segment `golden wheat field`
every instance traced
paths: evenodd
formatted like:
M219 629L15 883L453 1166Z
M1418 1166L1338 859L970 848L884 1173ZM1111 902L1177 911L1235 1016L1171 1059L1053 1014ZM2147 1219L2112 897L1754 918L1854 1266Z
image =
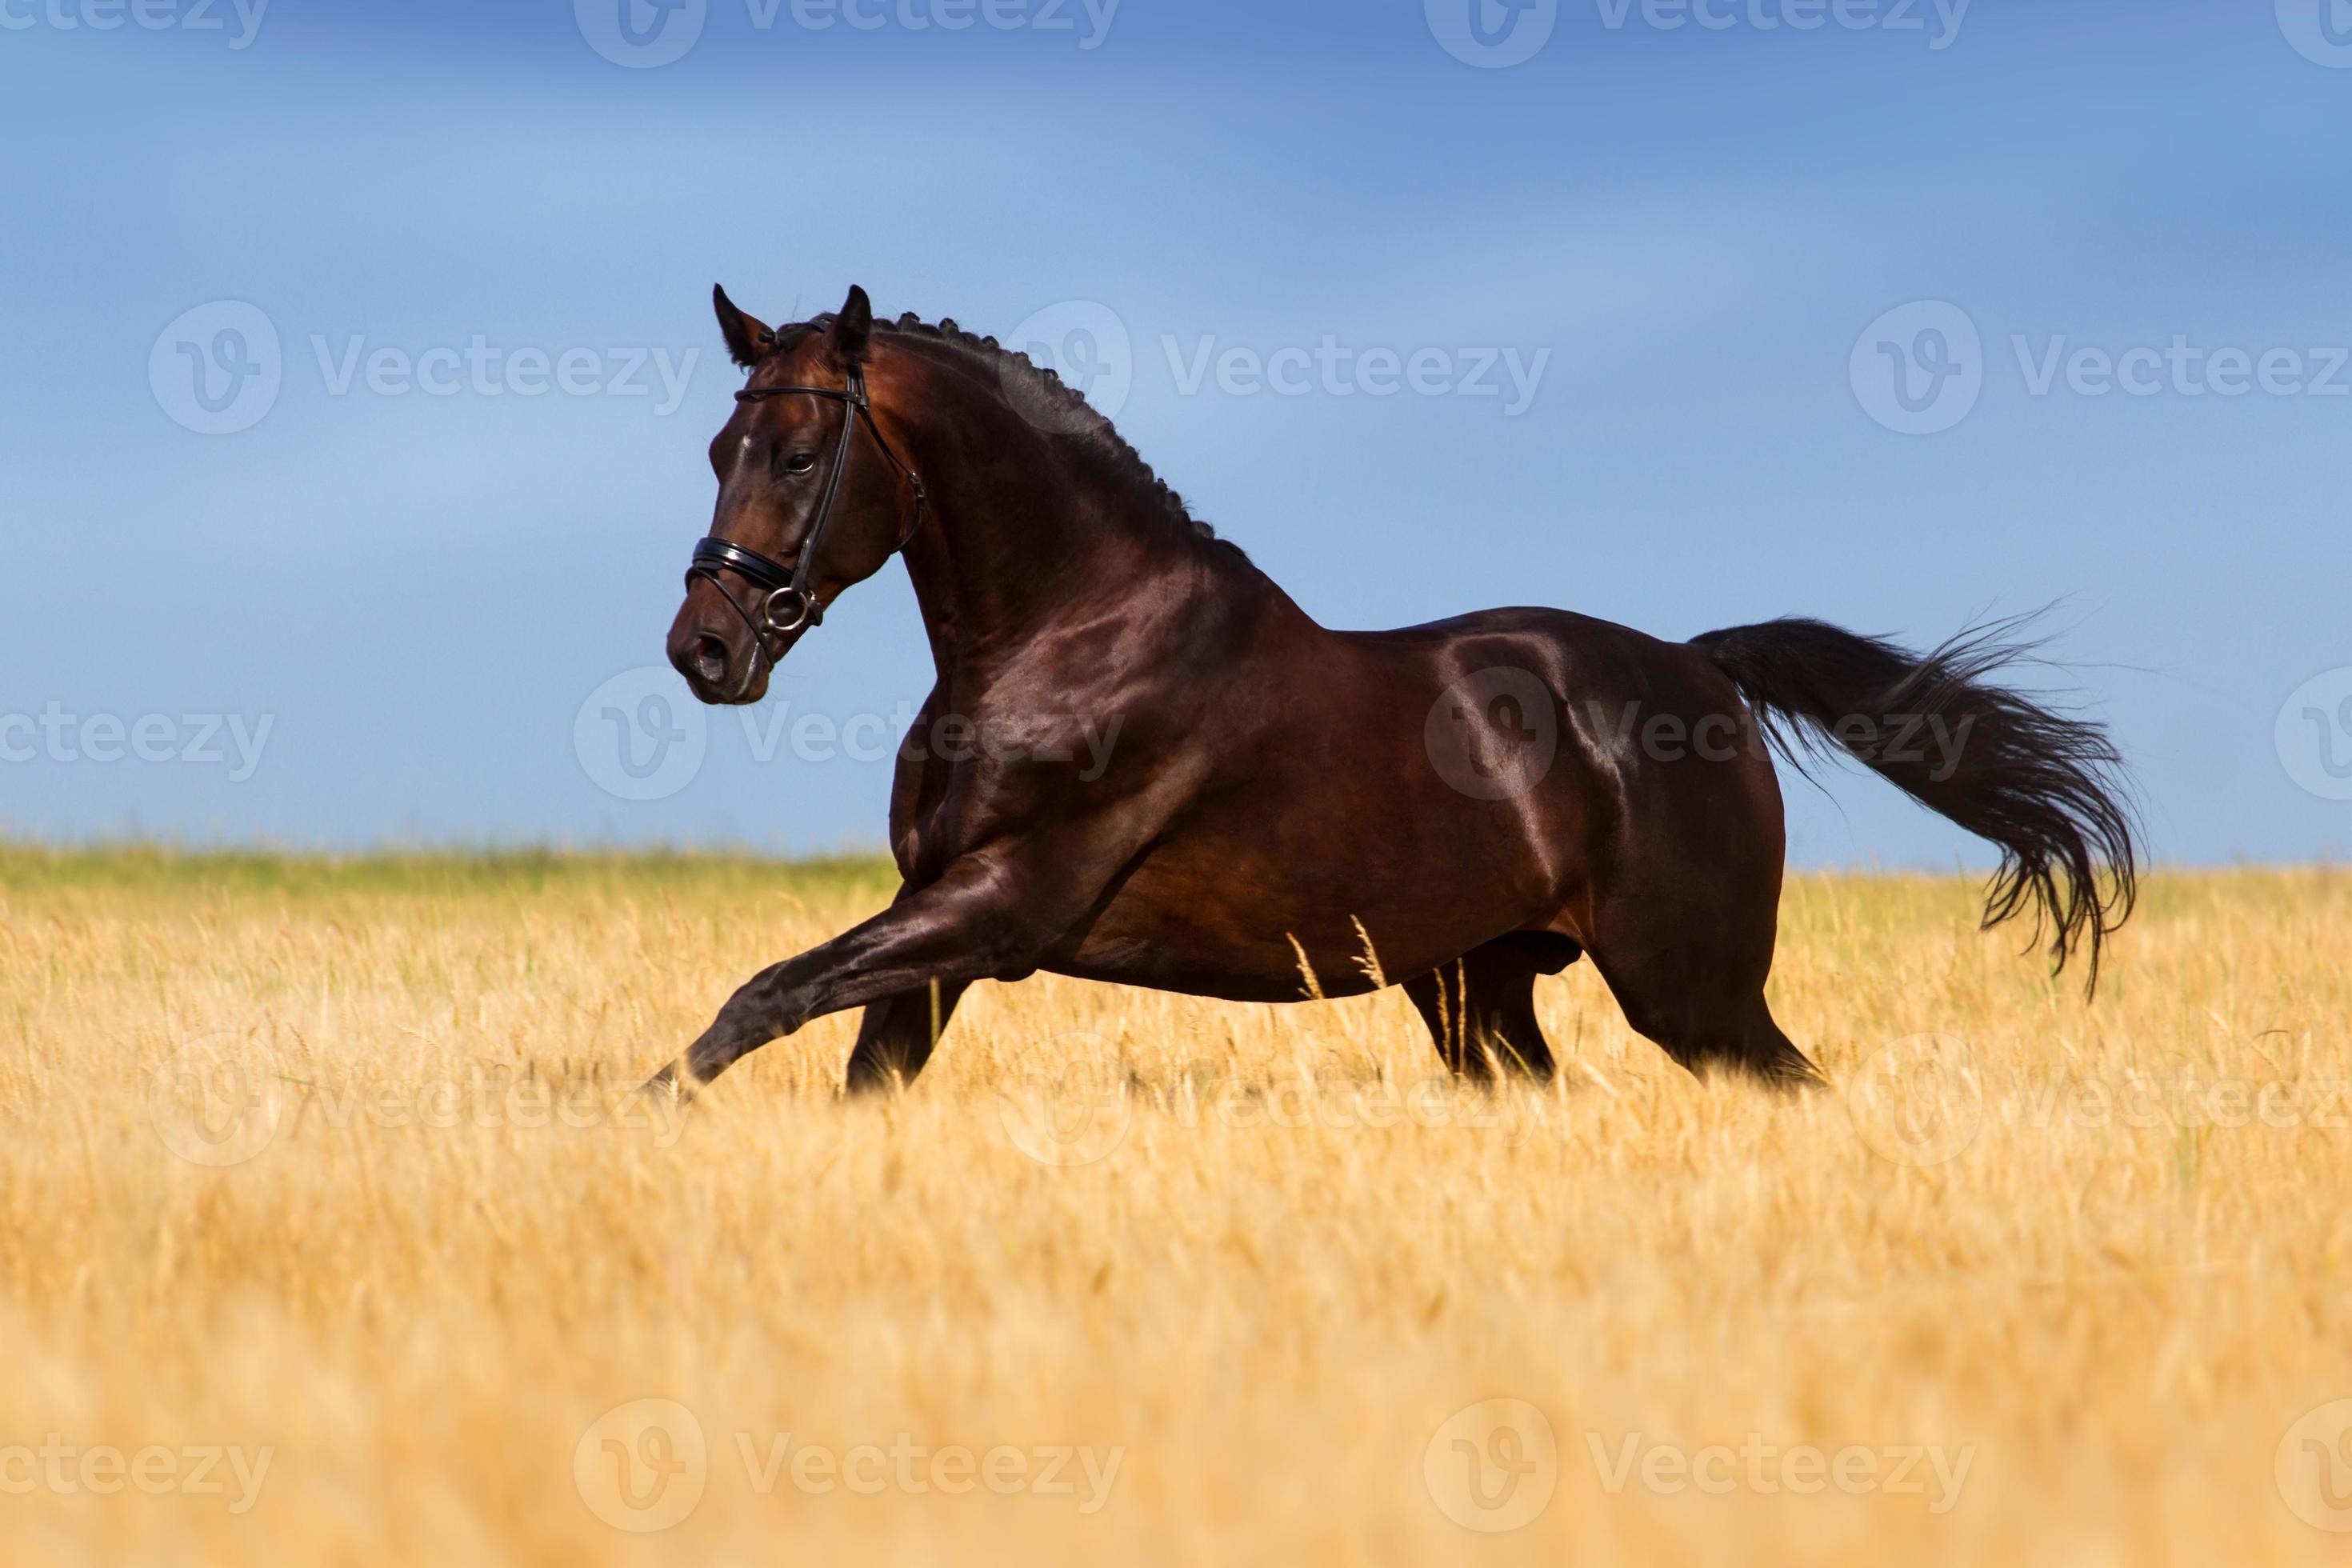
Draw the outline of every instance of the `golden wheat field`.
M926 1078L887 1103L836 1102L851 1016L770 1047L681 1114L630 1094L745 976L881 905L883 867L580 856L326 861L0 850L0 1560L29 1563L1296 1562L2316 1562L2342 1556L2352 1499L2352 876L2324 870L2158 875L2093 1005L1973 924L1975 888L1958 877L1797 877L1788 890L1774 1006L1836 1087L1790 1100L1688 1079L1626 1028L1588 964L1538 992L1567 1078L1546 1091L1454 1089L1401 994L1288 1008L1214 1004L1053 979L975 988Z

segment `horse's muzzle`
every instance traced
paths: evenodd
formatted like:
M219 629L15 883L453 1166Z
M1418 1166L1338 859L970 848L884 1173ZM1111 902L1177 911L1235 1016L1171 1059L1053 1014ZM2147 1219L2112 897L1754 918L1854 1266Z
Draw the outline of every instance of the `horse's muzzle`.
M688 593L670 632L667 644L669 662L683 677L698 700L709 705L740 705L756 702L767 694L773 646L763 649L748 626L725 605L712 602L721 590L706 581Z

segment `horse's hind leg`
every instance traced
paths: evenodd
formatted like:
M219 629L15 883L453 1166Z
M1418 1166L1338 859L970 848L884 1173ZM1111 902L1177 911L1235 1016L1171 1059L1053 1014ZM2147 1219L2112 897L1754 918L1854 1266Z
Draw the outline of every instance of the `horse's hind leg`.
M1696 1016L1665 1026L1664 1034L1643 1030L1686 1068L1701 1075L1727 1067L1775 1088L1815 1087L1822 1081L1816 1068L1779 1028L1760 991L1717 1016Z
M1699 1077L1727 1068L1780 1088L1819 1084L1817 1069L1777 1026L1763 994L1761 969L1753 977L1721 968L1722 955L1699 950L1698 946L1641 949L1630 956L1603 943L1595 946L1593 957L1633 1027L1664 1049L1680 1065Z
M894 995L865 1007L856 1044L848 1064L847 1089L854 1094L883 1090L897 1083L911 1083L925 1067L967 985L934 982L930 986Z
M1499 1071L1549 1079L1556 1070L1554 1059L1535 1016L1532 994L1534 980L1538 973L1556 973L1574 961L1579 950L1566 939L1537 933L1519 933L1480 946L1451 963L1403 984L1450 1069L1465 1077L1491 1080Z

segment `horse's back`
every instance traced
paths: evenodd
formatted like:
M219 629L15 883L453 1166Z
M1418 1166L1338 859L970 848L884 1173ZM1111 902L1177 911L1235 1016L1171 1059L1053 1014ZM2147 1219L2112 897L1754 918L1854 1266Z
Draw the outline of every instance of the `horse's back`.
M1484 667L1524 669L1544 680L1563 702L1642 702L1656 712L1676 713L1691 723L1714 712L1744 717L1747 710L1731 681L1702 649L1579 612L1547 606L1505 606L1395 629L1334 632L1341 642L1377 658L1435 660L1442 667L1461 667L1469 659L1487 659Z

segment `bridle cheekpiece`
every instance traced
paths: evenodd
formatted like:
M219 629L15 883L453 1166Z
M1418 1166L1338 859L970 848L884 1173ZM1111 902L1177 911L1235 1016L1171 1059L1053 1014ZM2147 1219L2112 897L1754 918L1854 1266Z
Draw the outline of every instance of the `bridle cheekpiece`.
M711 536L697 543L686 581L689 591L697 579L708 579L751 628L763 654L771 638L821 626L824 611L811 584L817 547L832 519L850 458L856 426L862 420L884 456L912 487L916 502L914 519L892 550L902 548L921 526L928 497L919 475L896 454L874 420L862 367L852 365L845 390L803 384L747 388L734 395L740 404L784 395L809 395L845 404L845 415L835 455L810 526L790 567L741 545ZM757 619L729 592L722 574L730 571L767 592Z

